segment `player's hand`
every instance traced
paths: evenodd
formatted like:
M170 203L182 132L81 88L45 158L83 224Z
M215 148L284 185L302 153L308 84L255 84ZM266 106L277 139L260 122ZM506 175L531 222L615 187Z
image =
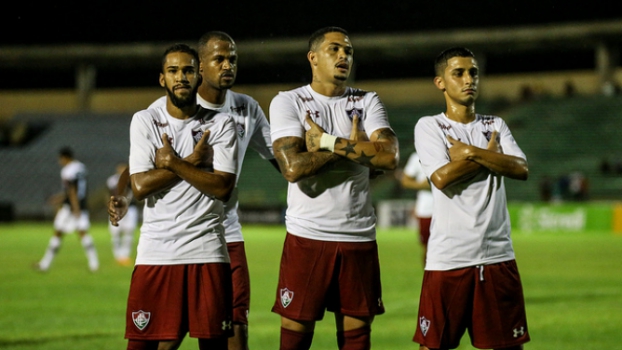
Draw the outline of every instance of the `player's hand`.
M315 123L311 118L308 112L305 119L310 128L307 132L306 130L305 138L307 150L309 152L316 152L320 150L320 140L323 133L325 133L325 130Z
M500 138L497 131L496 130L492 132L491 138L486 149L497 153L502 153L502 149L499 143L500 139Z
M358 115L355 115L352 120L352 127L350 136L350 140L365 141L369 141L369 139L367 136L366 132L363 130L359 130L359 123L360 119Z
M110 223L114 226L118 226L119 221L126 215L128 208L129 204L127 198L124 196L111 196L108 203L108 211Z
M161 137L163 145L162 148L156 149L155 160L155 165L157 169L168 169L171 163L178 157L175 151L171 145L167 134L163 133Z
M449 149L449 154L451 161L468 160L471 152L471 146L464 143L458 140L454 139L449 135L447 135L448 142L452 145Z
M203 167L207 168L212 167L213 163L213 150L212 146L208 144L208 139L210 134L210 130L205 130L200 140L195 146L192 154L185 159L195 166L199 167Z

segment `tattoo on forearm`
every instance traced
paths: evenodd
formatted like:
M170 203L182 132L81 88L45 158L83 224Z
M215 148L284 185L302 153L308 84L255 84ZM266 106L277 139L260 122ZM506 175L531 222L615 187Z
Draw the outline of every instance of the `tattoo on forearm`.
M345 156L347 157L350 153L352 153L356 154L355 147L357 143L355 142L351 143L346 140L346 146L345 146L339 150L341 150L345 152Z
M373 166L372 165L371 161L374 156L368 156L362 151L360 156L353 159L355 160L362 165L364 165L369 167Z
M394 137L395 137L395 133L389 129L383 129L378 133L377 138L377 140L381 140L390 139Z

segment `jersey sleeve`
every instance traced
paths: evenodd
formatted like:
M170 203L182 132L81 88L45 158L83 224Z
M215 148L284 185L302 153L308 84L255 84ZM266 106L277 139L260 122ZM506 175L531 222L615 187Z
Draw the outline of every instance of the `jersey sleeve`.
M515 156L526 160L526 156L520 148L514 138L509 128L505 122L500 118L498 118L499 122L499 129L500 143L503 153L509 155Z
M214 154L213 157L213 166L214 170L225 172L237 175L238 153L236 130L234 121L229 115L221 114L219 117L222 121L214 127L210 127L210 134L208 138L208 144L212 146Z
M416 153L412 153L414 154L411 154L405 166L403 171L405 175L409 177L414 178L416 179L422 171L421 166L419 159L419 157Z
M388 115L385 107L378 95L374 92L370 92L371 96L368 105L364 122L363 120L364 129L368 136L369 137L377 130L385 128L391 129L388 119Z
M155 153L159 145L155 143L156 135L151 134L151 129L148 125L144 112L139 112L134 115L130 124L130 152L129 163L130 175L148 171L155 168ZM161 144L161 140L156 140L160 142Z
M415 127L415 147L416 151L419 156L422 168L427 178L431 178L432 174L441 167L450 162L449 154L444 134L433 117L422 117L417 123Z
M263 111L257 102L253 102L253 106L252 115L256 122L254 130L252 132L251 138L249 146L258 153L264 159L273 159L274 157L272 148L270 124L269 124Z
M297 109L295 103L287 93L281 92L272 99L270 106L270 112L271 138L272 142L283 137L297 137L305 139L305 129L299 118Z

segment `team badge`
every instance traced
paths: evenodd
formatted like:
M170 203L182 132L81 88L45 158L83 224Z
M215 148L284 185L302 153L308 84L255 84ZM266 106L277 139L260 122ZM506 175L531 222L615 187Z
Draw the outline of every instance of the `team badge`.
M143 330L148 324L150 320L150 317L151 313L140 310L136 312L132 312L132 318L133 322L139 330Z
M281 303L285 309L292 301L294 296L294 292L287 289L288 288L282 288L284 289L280 289L280 295Z
M239 137L243 137L245 133L245 125L241 123L237 123L236 129Z
M202 130L196 130L198 131L192 130L192 136L195 143L198 143L201 139L204 133L204 131Z
M426 336L427 333L430 327L430 322L431 321L424 317L420 317L419 322L420 328L423 335L424 336Z
M362 119L363 111L363 109L361 108L354 108L345 111L350 119L353 120L354 116L358 116L360 121Z

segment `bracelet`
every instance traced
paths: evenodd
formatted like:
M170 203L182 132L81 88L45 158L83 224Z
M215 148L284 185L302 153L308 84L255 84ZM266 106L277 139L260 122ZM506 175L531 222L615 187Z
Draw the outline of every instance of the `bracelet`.
M327 150L333 152L334 152L335 145L337 137L326 133L323 133L320 139L320 149L323 150Z

